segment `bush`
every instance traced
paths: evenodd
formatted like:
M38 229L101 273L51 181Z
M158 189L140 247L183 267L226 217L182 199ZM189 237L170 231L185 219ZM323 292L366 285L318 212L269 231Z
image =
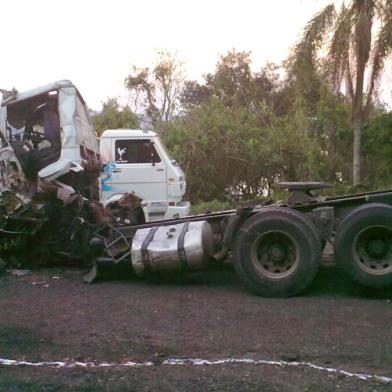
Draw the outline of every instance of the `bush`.
M191 213L196 215L199 214L222 211L231 209L234 207L228 202L224 202L214 199L214 200L206 202L201 202L197 204L192 206Z

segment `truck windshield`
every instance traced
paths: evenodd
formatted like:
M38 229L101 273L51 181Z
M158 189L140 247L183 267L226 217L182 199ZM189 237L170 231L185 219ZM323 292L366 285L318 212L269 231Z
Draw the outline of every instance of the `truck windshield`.
M159 145L160 151L164 151L163 152L167 157L167 158L172 164L177 166L177 162L171 156L171 155L168 150L165 144L161 142L160 138L156 138L156 143Z

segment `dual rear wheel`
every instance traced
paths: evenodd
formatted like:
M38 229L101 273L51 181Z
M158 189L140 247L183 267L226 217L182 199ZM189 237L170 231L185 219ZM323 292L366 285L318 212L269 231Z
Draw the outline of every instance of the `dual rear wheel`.
M343 267L350 278L360 284L368 287L377 288L384 288L392 285L392 207L381 203L370 203L358 207L346 216L336 232L335 249L335 256L337 260Z
M295 295L305 289L317 273L321 256L321 242L313 223L302 214L294 210L283 207L269 208L250 218L239 230L234 249L234 264L238 275L247 288L259 295L270 297L283 297Z
M306 216L295 210L283 207L267 209L253 216L242 225L237 236L234 248L234 262L237 274L248 289L259 295L270 297L283 297L296 295L305 289L311 282L317 273L321 259L322 247L321 241L314 225ZM392 286L392 207L384 204L370 203L356 208L347 215L337 229L335 239L335 258L343 267L345 271L351 279L362 285L375 288L383 288Z

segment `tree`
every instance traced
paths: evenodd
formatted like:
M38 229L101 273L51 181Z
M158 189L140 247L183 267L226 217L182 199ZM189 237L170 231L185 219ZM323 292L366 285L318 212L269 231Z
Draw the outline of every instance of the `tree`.
M133 129L139 127L139 121L136 115L127 107L121 107L118 102L117 98L109 98L103 105L102 112L93 115L92 119L94 127L100 136L105 129L109 129L128 128Z
M372 189L378 188L391 189L392 185L391 175L392 169L392 146L391 142L392 128L392 112L387 113L380 113L370 119L364 130L363 138L364 154L363 152L364 166L363 175Z
M307 119L302 123L307 125L302 127L292 113L292 90L289 82L283 83L279 75L278 67L269 63L256 72L252 72L249 52L231 51L220 57L214 72L206 75L204 85L194 81L186 82L181 99L183 113L171 123L164 136L169 148L187 173L188 188L188 197L194 202L206 201L214 199L222 201L228 196L231 200L252 199L273 193L275 183L282 180L319 179L322 174L328 173L328 178L334 178L330 171L331 163L329 158L334 156L321 151L319 134L325 134L332 124L337 123L333 115L329 116L329 112L333 111L335 102L331 99L325 99L319 110L319 118L324 120L311 125L316 126L317 132L310 133ZM326 142L324 149L333 150Z
M213 95L221 101L226 107L249 107L253 97L253 76L251 70L250 52L238 52L233 49L223 56L221 56L216 66L215 73L206 75L206 84L213 93Z
M183 109L186 111L196 107L207 101L210 97L212 93L211 89L204 84L200 84L196 81L193 80L189 81L185 81L183 89L181 93L180 99L180 103Z
M303 94L309 93L309 81L314 77L318 64L319 54L327 49L328 53L324 66L331 87L337 92L344 91L351 104L351 124L353 131L353 186L359 185L361 178L361 149L363 128L368 119L373 103L373 99L377 94L377 82L380 78L386 60L392 51L392 2L388 0L352 0L348 7L343 4L340 10L336 11L334 5L330 4L312 18L305 28L302 38L295 48L292 64L292 69L297 78L299 88L303 90ZM374 34L377 27L378 32Z
M245 106L231 108L215 97L211 97L199 106L195 106L182 116L172 121L164 137L169 148L186 172L187 178L187 197L192 203L215 200L248 200L263 197L272 193L276 182L283 180L314 179L315 169L320 162L316 140L310 137L292 121L291 116L283 116L279 119L270 113L270 126L260 122L259 114Z
M133 66L131 73L125 78L125 86L130 91L132 103L134 106L135 112L144 111L151 125L155 127L161 122L168 122L176 112L184 82L183 64L177 59L175 55L167 51L160 51L158 54L158 59L153 69L147 67L141 68Z
M210 98L214 98L222 103L225 107L234 109L241 108L245 108L257 115L259 122L265 124L270 123L269 113L282 105L282 96L278 93L281 88L281 80L277 71L279 67L272 63L268 63L257 72L252 72L251 67L251 63L250 52L238 51L233 49L224 55L220 56L219 60L216 65L214 73L209 73L204 76L205 80L202 85L196 81L186 81L182 92L180 101L184 111L186 112L207 102Z

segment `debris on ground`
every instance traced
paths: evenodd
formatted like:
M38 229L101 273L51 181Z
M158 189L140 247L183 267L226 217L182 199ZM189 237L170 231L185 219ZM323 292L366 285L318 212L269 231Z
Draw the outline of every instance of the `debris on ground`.
M0 252L7 267L13 271L19 271L29 268L34 268L59 264L69 264L87 267L91 258L89 241L97 231L106 232L113 225L132 222L136 223L138 218L136 210L140 209L141 199L133 195L126 195L120 199L104 208L100 202L92 202L79 195L71 203L65 204L53 194L45 193L37 193L30 199L20 197L15 191L0 192L0 208L2 215L0 223ZM24 272L12 272L12 274L20 276Z
M33 281L31 284L34 286L38 286L47 287L45 288L49 287L49 285L46 281Z
M15 276L24 276L32 274L32 271L28 269L13 269L9 270L9 273Z

